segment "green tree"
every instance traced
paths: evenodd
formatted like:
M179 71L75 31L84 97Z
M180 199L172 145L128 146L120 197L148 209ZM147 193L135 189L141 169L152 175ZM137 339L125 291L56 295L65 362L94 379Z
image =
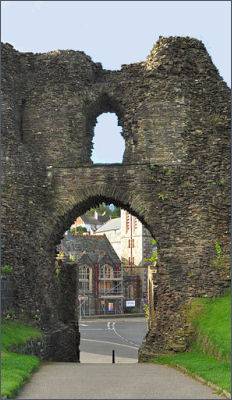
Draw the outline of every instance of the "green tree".
M150 243L154 245L152 253L150 257L149 258L145 258L144 261L149 262L153 264L157 263L158 259L158 257L157 242L154 238Z
M120 208L114 206L113 210L109 205L106 205L103 201L103 203L98 206L99 207L92 208L88 211L87 211L86 215L90 216L94 216L95 211L100 215L106 215L107 217L116 218L120 217Z
M120 213L121 209L118 207L114 207L114 208L111 213L111 217L112 219L115 218L119 218L120 217Z
M86 227L78 226L79 227L72 228L71 227L70 232L73 236L77 236L78 234L82 234L83 236L83 233L87 232L87 231Z
M111 215L111 211L109 207L109 206L104 203L101 204L97 207L92 208L86 212L86 215L90 216L94 216L95 211L100 215L105 215L109 216Z

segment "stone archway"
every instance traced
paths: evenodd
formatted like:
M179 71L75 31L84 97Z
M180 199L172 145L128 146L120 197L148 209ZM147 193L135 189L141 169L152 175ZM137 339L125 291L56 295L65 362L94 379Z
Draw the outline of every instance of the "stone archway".
M140 360L146 359L160 352L186 350L188 343L188 328L184 315L184 305L191 297L219 295L229 284L229 273L226 265L221 268L215 268L215 242L220 241L224 256L228 256L229 232L229 170L230 162L229 127L230 122L229 89L220 77L203 44L194 38L160 38L145 62L124 66L121 71L106 71L82 52L61 51L44 54L19 53L8 44L3 45L3 143L4 147L3 218L3 261L14 266L15 306L19 313L37 321L45 331L48 339L50 359L74 360L78 339L70 325L61 321L53 273L54 269L55 247L74 218L104 199L123 207L139 218L158 241L160 257L155 304L155 320L140 351ZM125 150L123 164L95 165L91 164L92 131L97 114L110 110L116 112L123 128Z
M92 207L97 206L103 202L109 204L113 202L116 206L124 208L134 215L150 229L141 213L137 210L134 210L129 203L129 201L125 195L125 192L121 191L116 187L111 185L96 185L95 189L91 186L86 189L84 194L80 187L76 196L69 195L74 204L66 203L67 208L65 211L64 203L65 199L61 196L62 211L64 214L57 219L57 224L50 225L51 230L47 236L53 238L48 251L50 258L51 272L50 277L54 284L55 279L54 272L54 261L57 246L63 237L64 233L70 226L73 221L78 215L82 215ZM62 286L57 287L57 281L55 284L54 293L59 293L61 289L61 299L57 307L59 311L58 315L60 320L58 329L56 329L56 334L60 329L60 336L65 335L69 337L67 341L69 345L66 349L66 342L60 341L59 348L63 350L56 354L56 347L58 343L54 347L54 351L56 359L60 360L60 353L62 353L64 360L75 361L77 356L79 341L79 336L73 333L78 331L78 320L79 316L75 308L76 284L76 274L72 267L67 266L61 269L59 277ZM69 331L66 330L69 325ZM48 265L45 266L47 271ZM106 195L101 194L106 192ZM58 207L57 212L60 212ZM64 190L63 194L65 194L65 189Z

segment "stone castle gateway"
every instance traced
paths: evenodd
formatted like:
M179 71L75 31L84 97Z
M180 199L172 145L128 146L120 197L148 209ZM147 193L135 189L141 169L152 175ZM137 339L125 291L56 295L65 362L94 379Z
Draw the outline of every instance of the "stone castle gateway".
M48 351L47 358L53 360L76 361L79 339L77 317L75 313L75 277L71 268L62 272L58 280L55 273L56 248L74 218L103 201L113 203L128 210L144 223L158 243L159 261L156 275L154 304L155 318L140 351L140 361L158 353L170 351L183 351L188 347L190 332L185 315L186 304L192 297L220 295L229 285L229 274L227 266L229 239L229 208L230 124L229 89L220 76L202 42L188 37L161 37L145 61L129 65L123 65L120 71L105 70L82 52L68 50L51 52L44 54L20 53L9 44L2 44L2 97L3 101L2 142L3 146L2 219L2 252L3 264L12 264L15 295L15 308L19 316L36 321L45 332ZM125 144L125 151L122 164L94 165L91 160L93 132L97 117L104 112L115 112L122 127ZM223 263L217 263L218 256L215 252L215 243L221 244Z

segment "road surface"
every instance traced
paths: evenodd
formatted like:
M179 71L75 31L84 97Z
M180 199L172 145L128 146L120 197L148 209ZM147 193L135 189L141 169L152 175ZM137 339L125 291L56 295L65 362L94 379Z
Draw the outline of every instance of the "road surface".
M116 318L88 320L85 319L79 322L81 336L80 355L80 359L81 363L112 363L112 350L115 350L115 363L122 363L124 362L129 363L136 363L138 359L138 350L147 331L146 319L137 317L138 318Z
M38 372L35 373L30 381L21 392L17 399L31 400L38 399L134 399L202 399L219 399L223 398L219 396L206 386L174 369L159 365L149 364L95 364L59 363L44 363Z
M205 385L172 368L165 366L150 364L137 364L137 357L138 349L146 332L146 323L143 318L111 319L85 320L80 321L81 339L81 363L45 362L21 391L17 398L26 400L45 399L130 399L197 399L201 400L216 399L223 399L218 394ZM116 364L111 364L111 355L114 348L116 355Z

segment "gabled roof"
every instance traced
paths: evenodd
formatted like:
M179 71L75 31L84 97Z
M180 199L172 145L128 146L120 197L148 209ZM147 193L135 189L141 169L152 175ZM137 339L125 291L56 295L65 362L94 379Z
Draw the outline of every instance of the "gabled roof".
M109 253L99 256L98 263L99 261L100 266L105 265L103 264L107 264L114 265L115 264L115 260L113 259L112 258L110 254Z
M88 235L84 235L72 236L70 233L64 237L58 247L58 251L63 251L66 256L71 255L77 256L76 257L77 262L82 261L81 258L84 257L84 254L88 255L89 259L91 259L93 264L99 263L101 259L105 256L112 260L112 264L118 265L122 263L109 241L104 234L100 236Z
M109 220L103 225L99 228L97 229L96 233L101 233L112 230L120 230L121 228L121 219L120 217L118 218L114 218Z
M88 253L84 252L83 252L81 256L79 257L77 261L77 265L80 264L92 265L92 264L94 261L90 256Z

